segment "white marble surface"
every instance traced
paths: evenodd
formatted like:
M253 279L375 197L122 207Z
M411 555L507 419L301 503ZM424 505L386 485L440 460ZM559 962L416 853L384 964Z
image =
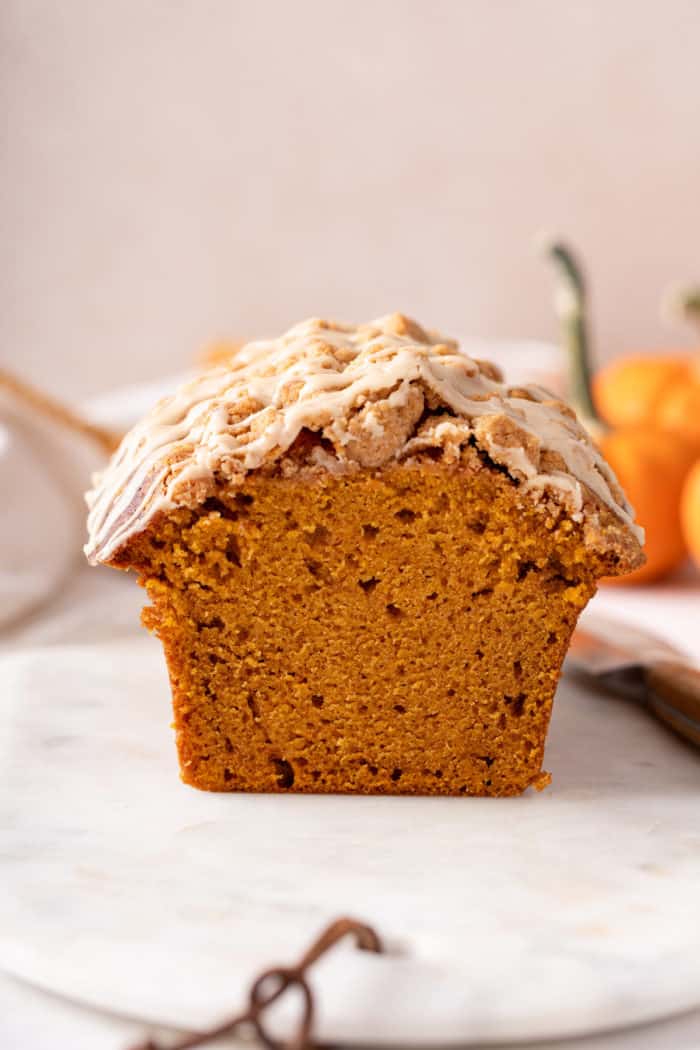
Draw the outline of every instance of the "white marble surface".
M633 707L562 689L546 761L556 779L550 791L516 800L309 799L202 795L178 784L168 725L167 692L158 646L134 633L134 611L141 597L127 580L97 573L81 576L56 609L6 646L1 669L6 688L1 725L4 892L0 901L0 966L57 992L126 1015L178 1025L203 1023L232 1007L258 965L291 959L325 918L348 909L377 925L397 952L382 960L342 952L319 968L323 1034L398 1042L541 1038L648 1020L700 1003L700 908L696 889L700 875L700 765L696 756ZM698 593L692 584L668 594L663 617L667 630L684 623L690 648ZM607 592L602 604L643 610L648 592ZM64 645L78 631L89 646ZM42 770L26 786L26 769ZM102 1018L105 1033L118 1022Z

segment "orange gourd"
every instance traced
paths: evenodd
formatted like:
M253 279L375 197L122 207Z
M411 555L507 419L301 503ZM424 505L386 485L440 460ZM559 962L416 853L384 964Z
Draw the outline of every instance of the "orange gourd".
M666 356L657 354L626 356L606 366L597 373L593 381L593 396L596 408L604 422L613 427L630 424L654 424L683 436L700 451L700 369L693 355L673 353Z
M569 351L572 399L583 422L589 426L635 510L637 521L644 527L646 564L631 574L604 582L622 585L648 582L662 578L682 563L687 553L686 538L681 521L680 501L685 480L698 455L700 436L700 378L692 353L627 357L611 364L592 378L586 330L585 290L580 269L567 247L557 243L549 246L549 253L558 267L561 283L556 300L565 343Z
M690 380L691 362L688 354L652 354L623 356L599 370L593 380L593 394L596 407L602 418L611 426L647 422L654 419L659 405L668 392L686 384Z
M698 459L686 478L681 499L681 519L684 537L687 547L696 563L700 568L700 459Z

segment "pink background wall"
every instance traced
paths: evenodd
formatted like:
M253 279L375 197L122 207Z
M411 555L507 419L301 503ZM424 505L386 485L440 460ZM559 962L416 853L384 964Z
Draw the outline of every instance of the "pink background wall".
M659 292L669 281L700 278L700 2L696 0L410 0L254 2L175 0L3 0L0 73L5 127L0 187L0 349L3 361L69 395L178 369L200 344L216 334L269 335L311 313L361 320L399 308L451 333L552 338L551 275L532 249L533 234L542 227L566 233L584 253L592 269L595 328L601 356L637 345L686 341L661 324L658 313Z

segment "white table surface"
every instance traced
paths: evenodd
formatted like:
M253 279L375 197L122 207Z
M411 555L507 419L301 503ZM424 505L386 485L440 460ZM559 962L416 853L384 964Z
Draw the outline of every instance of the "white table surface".
M59 998L0 974L0 1047L18 1050L122 1050L145 1034L141 1023L96 1011ZM78 635L84 640L131 634L142 596L137 587L130 588L132 598L123 601L125 580L105 573L79 569L69 587L41 614L0 638L0 648L40 644L59 644ZM603 591L596 600L597 610L653 629L670 640L679 640L694 658L700 662L695 623L700 607L700 585L696 573L684 573L674 582L655 589L611 589ZM700 1009L676 1018L632 1030L571 1041L529 1045L551 1050L700 1050ZM114 594L119 587L120 600L110 604L113 614L105 619L105 598L111 589ZM217 1045L233 1048L251 1044L238 1040L226 1040ZM161 1031L161 1037L175 1034Z

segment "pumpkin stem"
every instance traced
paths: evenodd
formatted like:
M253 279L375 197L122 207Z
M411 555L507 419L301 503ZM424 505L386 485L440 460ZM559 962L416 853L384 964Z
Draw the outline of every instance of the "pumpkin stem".
M555 292L554 306L561 326L561 341L568 354L569 368L569 388L570 398L581 419L595 430L600 430L602 422L596 410L592 395L592 368L586 316L586 288L581 270L574 256L567 246L558 241L546 239L543 244L545 253L555 265L558 281Z
M700 285L686 287L672 288L665 294L663 302L663 311L667 318L673 321L680 320L700 328Z

